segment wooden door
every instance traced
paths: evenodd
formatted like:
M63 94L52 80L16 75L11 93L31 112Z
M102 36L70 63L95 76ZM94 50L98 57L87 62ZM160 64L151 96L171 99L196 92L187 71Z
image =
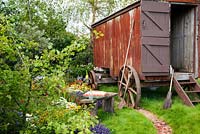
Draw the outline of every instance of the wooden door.
M166 75L168 75L169 70L170 58L170 51L169 53L170 47L169 49L170 42L169 38L170 34L170 7L169 3L165 2L146 1L142 1L141 8L141 29L142 49L142 71L145 76Z

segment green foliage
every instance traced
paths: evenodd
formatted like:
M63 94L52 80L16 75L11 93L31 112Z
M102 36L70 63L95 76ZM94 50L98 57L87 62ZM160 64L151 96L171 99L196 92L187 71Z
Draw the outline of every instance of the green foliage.
M64 19L56 13L54 9L49 8L47 4L38 0L34 1L11 0L0 6L1 15L0 13L0 96L0 133L18 133L21 129L26 133L38 132L41 133L50 133L53 131L56 133L65 133L72 132L77 129L83 133L89 133L90 126L96 124L96 118L90 116L87 109L69 110L65 113L66 109L50 105L52 101L57 99L61 96L65 96L66 92L62 92L66 84L66 75L72 75L72 72L79 72L72 76L74 77L85 74L86 70L89 70L92 66L91 48L89 48L89 41L87 37L77 37L70 33L66 32ZM34 115L34 120L27 122L27 113ZM44 112L51 113L45 116L43 121L39 120L43 117ZM57 117L58 112L64 112L63 116ZM74 70L81 68L80 70Z
M20 8L16 6L22 5L21 11L27 11L25 7L23 10L24 5L20 4L18 0L16 5L11 4L8 10L15 8L16 12L0 14L0 76L0 115L1 115L0 122L0 132L3 133L18 132L22 129L27 128L26 115L28 113L34 113L38 109L45 112L51 101L63 96L62 90L65 86L66 82L66 74L69 74L70 67L79 65L79 63L86 66L90 60L84 61L88 57L86 53L84 56L79 56L80 51L82 54L88 47L88 42L87 38L75 38L71 34L67 34L64 28L60 27L61 31L58 30L56 34L51 33L47 34L51 29L42 29L41 25L38 26L34 24L46 24L39 20L37 22L33 15L29 23L28 17L23 15L28 12L17 12ZM52 41L55 39L63 43L62 47L58 46ZM83 62L74 62L76 57L82 58ZM88 127L83 130L87 132ZM64 38L68 40L63 41ZM85 70L81 71L85 73ZM56 19L53 21L57 22Z
M50 74L55 73L63 76L68 73L71 75L77 71L72 69L74 67L80 67L84 66L85 67L80 69L82 69L82 74L86 72L85 71L90 69L92 65L87 62L91 61L90 57L86 54L81 57L81 56L81 54L85 52L86 49L88 44L83 41L84 39L80 38L79 40L73 41L71 45L66 47L60 51L52 48L47 50L44 50L41 56L37 55L35 56L36 60L34 60L34 64L33 70L35 74L39 74L44 76L46 74ZM82 61L80 62L79 63L80 58L82 58ZM79 71L78 72L78 74L80 74ZM76 74L73 76L77 76Z
M6 130L17 131L22 127L21 124L23 124L25 120L24 118L19 117L18 112L21 111L26 111L27 109L29 98L29 96L26 96L28 92L27 90L29 86L26 78L27 76L25 75L27 75L25 71L24 72L5 70L1 70L0 68L0 106L1 104L0 111L0 132L3 133L5 129Z
M87 134L91 133L90 131L90 127L95 125L97 122L97 117L93 116L90 115L90 109L88 108L81 108L80 106L76 107L72 107L67 109L64 107L56 106L52 106L47 109L48 110L42 111L36 111L35 115L33 117L28 123L28 127L24 130L21 132L26 133L28 133L33 134L31 133L36 133L47 134L45 133L51 134L70 133L74 133L74 131L78 131L80 134L82 133Z
M90 42L88 37L78 37L66 31L66 23L61 13L56 10L50 3L38 0L34 1L13 0L9 0L5 5L6 9L12 11L5 14L10 16L9 20L16 30L15 39L16 44L19 44L17 48L21 55L28 56L30 65L31 73L33 70L34 78L38 75L50 74L53 72L69 75L76 78L78 76L84 76L86 71L90 70L92 67L92 49L88 46L90 46ZM40 73L42 69L42 74Z
M1 31L0 36L0 64L1 62L0 71L1 75L0 80L1 84L0 89L0 95L1 93L0 102L1 107L0 114L2 115L0 127L3 128L0 130L4 133L5 132L17 131L24 127L26 119L26 114L32 110L31 105L35 102L33 101L40 93L32 91L32 82L34 75L31 69L32 67L32 61L34 61L33 53L29 52L29 50L37 49L39 46L37 41L31 40L31 41L24 37L18 38L17 32L15 30L13 26L9 21L6 16L0 14L0 27ZM23 113L20 117L18 113ZM20 126L16 127L16 124L20 124Z
M75 76L73 77L81 76L85 76L86 74L86 72L90 71L93 67L93 63L92 65L93 59L92 54L92 50L90 46L90 42L88 38L84 37L80 39L76 42L79 44L81 44L81 46L85 49L83 49L77 53L77 51L75 54L70 63L69 70L68 70L70 75Z

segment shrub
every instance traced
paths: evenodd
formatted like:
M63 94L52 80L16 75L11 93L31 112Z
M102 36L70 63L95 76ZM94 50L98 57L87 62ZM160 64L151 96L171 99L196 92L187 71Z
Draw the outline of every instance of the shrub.
M63 98L56 102L53 103L58 105L49 105L45 111L36 111L34 114L33 118L29 121L28 120L28 124L27 128L20 132L24 133L33 134L31 133L51 134L70 133L87 133L87 134L91 133L90 128L90 127L95 125L96 123L97 125L97 117L93 116L90 115L90 108L82 107L74 105L71 105L71 102L68 102ZM69 105L66 108L65 105ZM70 105L67 104L70 103Z

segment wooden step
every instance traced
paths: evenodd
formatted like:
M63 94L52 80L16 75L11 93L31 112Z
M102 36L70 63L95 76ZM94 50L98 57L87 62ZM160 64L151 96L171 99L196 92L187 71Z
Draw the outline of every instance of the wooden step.
M108 78L97 79L97 83L100 84L110 84L108 83L113 84L118 82L111 77L106 77Z
M197 82L184 81L183 82L179 82L180 85L195 85L196 83Z
M200 103L199 95L195 94L197 93L200 93L200 87L194 78L195 77L189 76L189 80L191 81L179 81L175 78L173 79L174 83L174 84L176 91L185 104L189 106L194 106L193 102L194 103ZM191 90L188 91L183 89L185 89L185 86L191 86L187 88L190 88ZM196 101L195 99L196 97ZM192 88L191 87L192 85Z
M200 93L200 91L184 91L187 93Z
M191 101L187 94L186 93L181 86L179 80L178 82L176 78L173 79L175 89L178 95L179 95L185 105L186 104L188 106L192 106L193 107L194 106Z

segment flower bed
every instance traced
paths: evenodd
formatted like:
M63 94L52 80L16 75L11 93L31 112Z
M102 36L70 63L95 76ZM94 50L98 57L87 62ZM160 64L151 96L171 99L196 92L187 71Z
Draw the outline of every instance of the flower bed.
M92 133L99 134L108 134L111 132L106 127L100 124L99 125L98 117L96 116L92 116L90 112L90 111L92 107L90 106L84 106L86 105L81 106L76 103L76 98L79 97L83 97L83 93L88 92L86 91L92 90L83 83L75 83L66 87L64 94L65 97L61 97L57 100L52 101L52 103L46 106L46 110L38 110L34 113L31 114L33 115L31 119L27 121L27 128L20 132L29 134L36 133L47 134L45 133L51 134L55 134L66 133L64 134L72 133L79 134L77 133L88 134Z

